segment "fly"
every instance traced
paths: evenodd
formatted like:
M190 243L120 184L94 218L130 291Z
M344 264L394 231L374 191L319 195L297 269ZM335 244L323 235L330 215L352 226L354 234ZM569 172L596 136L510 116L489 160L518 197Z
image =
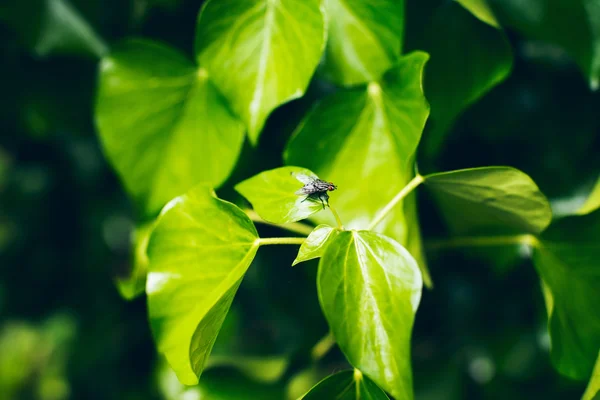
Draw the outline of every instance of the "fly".
M306 198L300 202L308 200L319 200L322 204L324 209L326 203L329 207L329 198L328 191L332 191L337 189L337 186L332 183L300 173L291 173L295 178L305 185L302 188L295 192L296 195L306 195Z

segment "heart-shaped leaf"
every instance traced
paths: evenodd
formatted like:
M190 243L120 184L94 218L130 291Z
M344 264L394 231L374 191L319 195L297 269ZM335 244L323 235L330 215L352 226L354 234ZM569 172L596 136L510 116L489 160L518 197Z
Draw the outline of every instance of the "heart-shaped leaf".
M229 110L223 98L208 79L205 71L196 67L175 50L155 43L135 40L126 42L115 48L111 54L102 60L100 71L100 80L96 111L96 119L105 151L131 194L149 215L156 214L166 202L185 192L199 182L205 182L218 187L229 175L234 166L240 151L244 136L243 125Z
M399 57L402 44L404 11L404 2L396 0L327 0L326 6L329 17L328 36L323 71L328 78L341 85L349 86L379 80L385 71L390 68Z
M149 261L147 282L148 308L152 329L159 351L163 353L183 384L189 385L197 383L237 289L258 248L258 235L252 222L239 208L232 204L217 198L209 187L203 185L194 188L186 194L171 201L164 209L151 236L148 249Z
M392 239L372 231L342 231L331 241L320 261L317 280L320 303L334 337L350 363L370 378L378 385L398 399L413 399L410 356L410 339L415 313L420 301L422 285L421 273L415 261L405 248Z
M539 245L535 247L533 260L539 274L542 279L548 314L548 325L551 341L551 357L554 364L561 373L574 379L584 380L589 378L600 347L600 315L597 308L600 302L600 269L597 264L600 257L600 209L590 214L564 218L553 223L539 238Z
M322 224L316 227L301 245L297 256L291 266L293 266L301 262L321 257L324 253L329 242L334 238L337 233L337 230L327 225Z
M451 228L460 232L473 231L497 228L504 231L513 231L519 233L540 233L548 226L552 217L550 205L533 180L521 171L508 167L482 167L452 171L427 175L424 182L433 194Z
M321 56L325 43L326 30L324 20L324 12L321 0L252 0L210 0L205 5L198 19L196 47L199 63L209 71L211 78L228 99L233 108L246 124L250 140L256 143L266 119L272 110L283 103L302 96L312 76Z
M600 353L599 353L591 378L584 394L581 400L598 400L600 397Z
M305 166L338 185L341 191L334 204L345 226L358 229L365 229L377 214L408 182L414 174L413 157L428 115L428 105L423 95L421 81L424 66L428 58L426 53L416 52L402 57L393 68L387 71L380 82L349 90L343 90L323 100L308 116L291 139L286 148L285 159L287 164ZM399 204L377 228L402 243L406 242L408 233L402 204ZM335 225L334 219L325 212L314 218L320 223Z
M282 224L304 219L315 213L324 209L323 203L317 199L309 198L302 194L296 194L305 184L296 178L297 174L305 175L311 178L319 178L313 172L307 169L298 167L282 167L263 172L236 185L235 189L249 201L261 218L271 223Z
M302 400L321 400L325 399L348 400L364 399L365 400L389 400L389 397L372 381L358 370L349 370L336 373L325 378L316 385L307 393L302 398Z
M431 106L431 120L424 138L424 150L426 156L433 157L440 151L447 132L461 112L508 76L512 67L512 52L508 40L503 32L477 19L455 2L448 2L436 10L431 22L426 30L423 47L432 56L426 70L425 89L426 96Z

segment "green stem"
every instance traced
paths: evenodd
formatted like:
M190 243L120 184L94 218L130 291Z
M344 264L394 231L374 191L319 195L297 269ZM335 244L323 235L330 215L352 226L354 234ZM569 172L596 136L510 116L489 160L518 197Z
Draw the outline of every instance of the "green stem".
M312 360L316 362L325 356L335 344L335 340L331 332L330 332L319 340L313 347L311 351L311 356Z
M246 214L252 221L263 224L277 227L285 230L307 236L313 231L314 227L304 223L296 222L285 224L276 224L266 221L259 216L254 210L243 210Z
M340 230L344 230L344 228L341 220L337 212L333 207L329 205L329 208L334 216L336 220L338 227Z
M268 245L288 245L286 244L295 245L300 245L304 242L306 238L302 237L277 237L273 238L261 238L257 239L259 246Z
M426 249L434 251L439 250L464 247L483 247L496 246L519 245L527 245L533 247L537 247L539 243L538 239L534 236L529 234L523 234L521 235L495 236L486 236L460 237L436 240L428 241L425 244Z
M378 213L367 229L372 230L381 222L394 207L412 191L417 187L424 181L424 177L418 174L384 207L379 213Z

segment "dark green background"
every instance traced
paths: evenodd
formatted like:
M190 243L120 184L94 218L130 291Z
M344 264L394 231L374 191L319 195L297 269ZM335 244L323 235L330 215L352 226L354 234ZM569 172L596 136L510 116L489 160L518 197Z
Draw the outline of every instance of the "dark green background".
M14 371L0 379L0 386L15 384L17 399L36 399L39 382L46 382L49 400L68 388L72 399L162 399L156 377L158 361L146 319L145 299L122 301L112 280L130 266L129 233L136 219L134 210L102 153L94 127L93 112L97 57L71 49L64 54L37 55L34 49L42 11L41 1L18 0L0 8L0 242L0 371ZM561 378L550 365L545 335L546 316L538 279L530 261L501 252L491 262L472 252L427 253L436 289L424 292L413 336L413 365L417 399L574 399L580 397L586 384ZM459 117L438 157L420 159L423 172L491 165L511 165L529 174L551 200L569 197L592 186L600 166L600 94L591 92L587 80L569 57L560 47L507 30L515 58L512 75ZM314 281L316 262L287 269L295 255L292 248L267 248L254 262L233 305L246 336L240 339L240 348L269 354L291 352L291 365L283 379L289 379L306 363L306 351L327 331L318 306ZM158 39L184 51L191 58L199 0L73 0L75 6L109 46L122 38L134 36ZM224 197L238 201L231 185L260 171L282 165L281 153L290 134L315 99L334 89L328 83L315 80L304 98L278 108L270 118L256 150L246 144L235 172L219 193ZM433 2L411 1L407 8L407 49L419 48L424 22L433 12ZM425 239L444 237L445 228L426 193L419 193L420 218ZM324 359L319 370L326 374L344 367L343 356L336 349ZM428 144L425 130L423 148Z

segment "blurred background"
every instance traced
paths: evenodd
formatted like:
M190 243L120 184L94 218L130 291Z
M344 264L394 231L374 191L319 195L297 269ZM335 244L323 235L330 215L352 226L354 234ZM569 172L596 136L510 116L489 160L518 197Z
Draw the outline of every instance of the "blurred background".
M301 394L319 377L345 367L341 353L335 348L318 364L306 369L311 347L328 331L318 305L314 280L316 262L290 270L294 249L267 249L259 254L241 288L214 352L260 355L253 363L224 360L207 372L199 388L182 389L156 353L146 318L145 297L130 301L122 300L114 280L131 267L131 236L138 217L102 152L94 125L94 98L98 60L118 40L132 36L156 39L176 47L192 58L196 18L201 0L10 0L0 7L0 399L279 399ZM413 336L413 367L417 399L579 399L586 383L564 379L550 366L545 311L537 275L530 263L517 249L489 257L463 252L427 253L436 289L424 293ZM581 201L600 171L600 93L591 91L589 82L563 48L508 28L507 33L515 57L511 75L458 117L440 150L425 151L421 165L426 172L489 165L511 165L529 174L552 201L555 212ZM257 149L246 144L235 172L219 194L238 202L231 185L257 172L282 165L281 152L290 134L315 99L334 89L317 77L305 97L279 108L270 118ZM423 49L429 20L443 1L414 1L407 3L406 49ZM419 194L420 218L425 239L443 237L446 232L429 197ZM281 233L272 228L260 228L270 234Z

